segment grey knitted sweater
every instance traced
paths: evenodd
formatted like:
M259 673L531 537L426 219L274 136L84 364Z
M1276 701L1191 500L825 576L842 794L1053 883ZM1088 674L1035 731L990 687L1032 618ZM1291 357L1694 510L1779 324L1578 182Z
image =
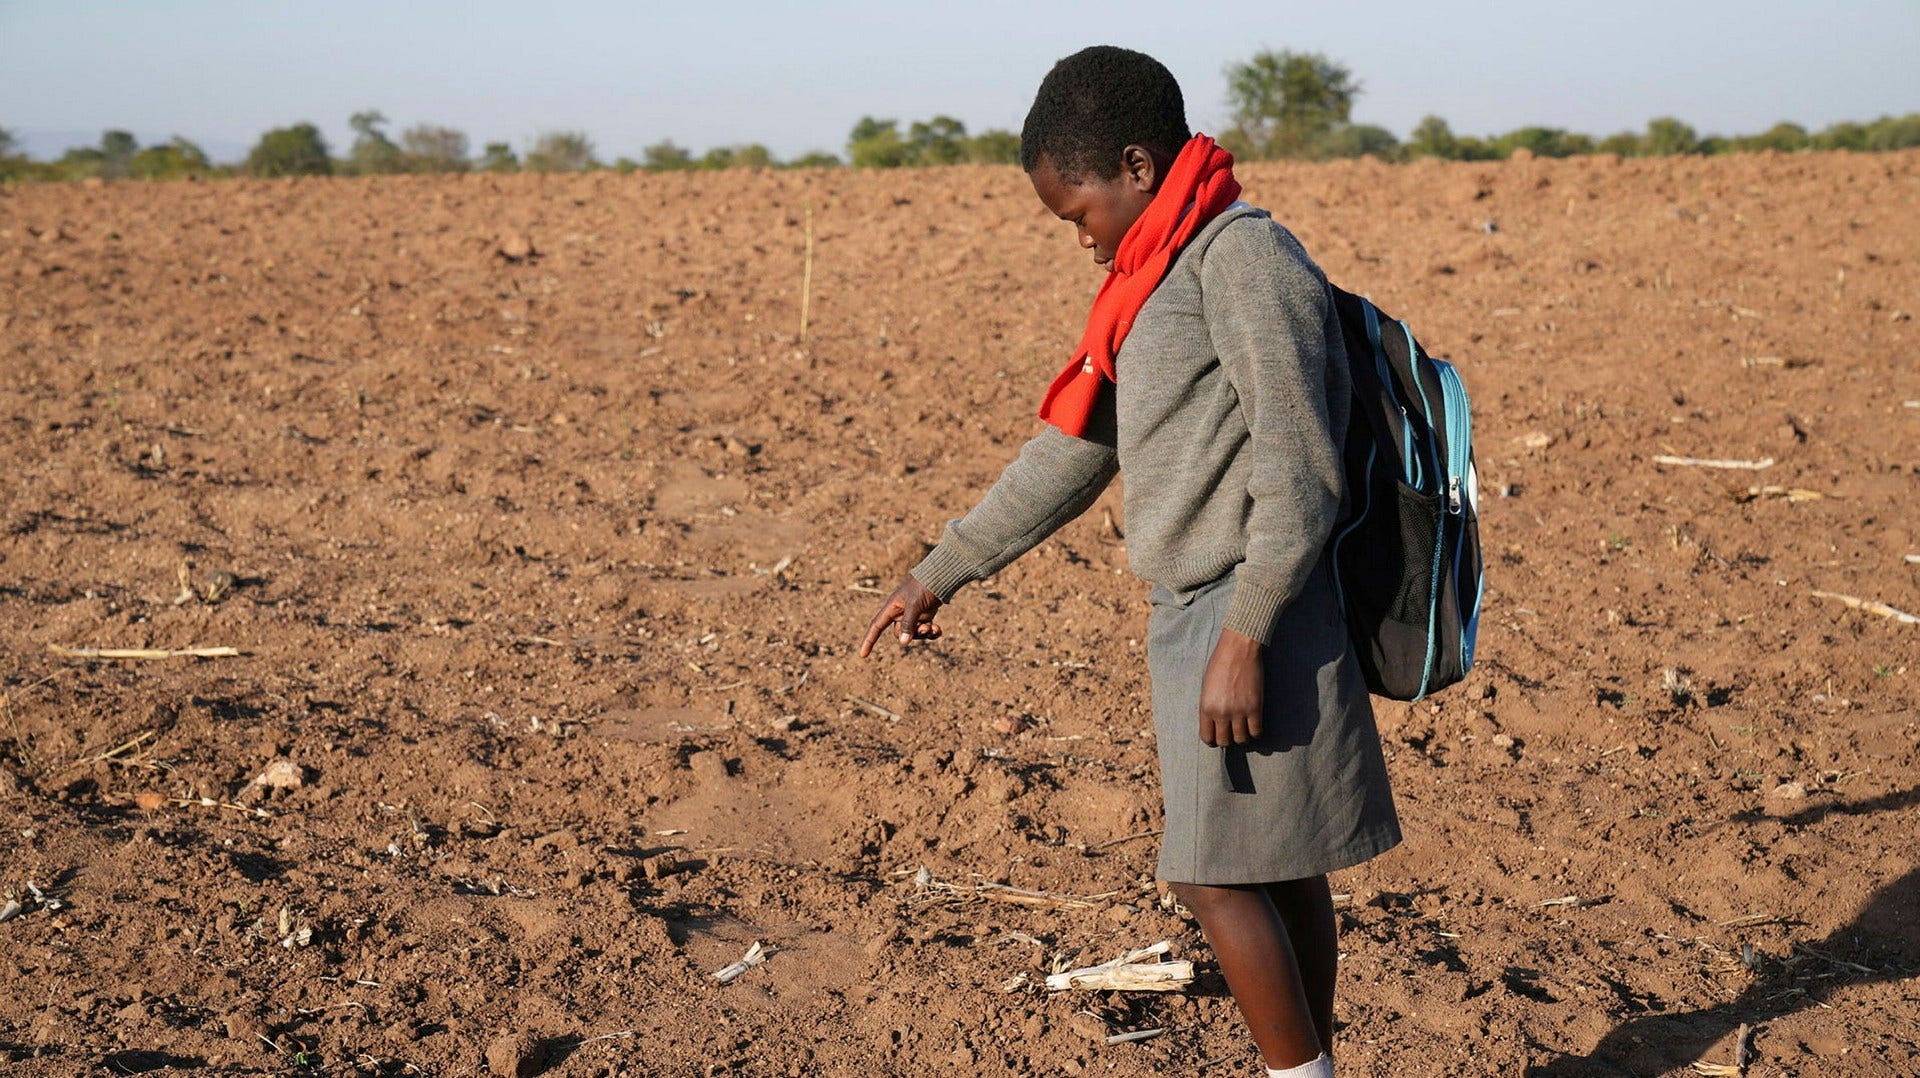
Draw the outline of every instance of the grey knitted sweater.
M1225 626L1267 644L1278 612L1299 595L1326 548L1345 491L1340 447L1348 420L1350 388L1338 324L1325 278L1295 238L1265 212L1239 205L1210 222L1186 247L1138 316L1116 359L1117 384L1102 402L1113 414L1098 418L1084 439L1048 427L1028 442L975 508L947 526L941 542L911 573L944 602L968 582L986 579L1090 506L1117 473L1124 473L1128 563L1139 576L1184 596L1240 566Z

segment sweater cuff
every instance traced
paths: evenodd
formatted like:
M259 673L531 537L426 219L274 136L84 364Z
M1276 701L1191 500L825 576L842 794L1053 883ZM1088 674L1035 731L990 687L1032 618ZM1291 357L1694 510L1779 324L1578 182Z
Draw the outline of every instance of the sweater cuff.
M944 603L951 602L953 595L964 585L979 578L978 567L943 543L928 553L922 561L911 570L910 574Z
M1290 599L1284 592L1255 585L1243 579L1236 582L1234 593L1228 608L1223 627L1247 636L1264 646L1270 644L1272 635L1279 613Z

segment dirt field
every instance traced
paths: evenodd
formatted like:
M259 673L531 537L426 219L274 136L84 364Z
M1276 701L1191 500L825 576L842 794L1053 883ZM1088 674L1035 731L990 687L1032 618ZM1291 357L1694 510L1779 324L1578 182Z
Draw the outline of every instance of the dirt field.
M407 179L0 187L0 880L24 910L0 926L0 1056L9 1074L229 1073L658 1075L1259 1074L1194 925L1157 901L1151 878L1158 808L1141 644L1146 603L1100 507L947 612L940 647L860 661L852 649L878 599L1037 427L1031 411L1079 330L1099 272L1012 168L913 172ZM1464 687L1378 711L1408 842L1340 875L1344 1075L1663 1075L1732 1061L1750 1023L1753 1076L1920 1074L1920 629L1814 593L1920 604L1920 155L1244 167L1248 197L1289 222L1334 279L1406 316L1474 392L1489 585L1478 669ZM1166 997L1047 997L1006 983L1165 939L1202 966L1194 992ZM66 648L237 647L237 657L98 662L53 653ZM1082 1009L1162 1037L1109 1047L1086 1037ZM1092 899L1058 909L1006 903L983 883ZM809 341L797 340L808 207L815 239ZM725 988L709 977L759 940L773 956ZM1773 462L1759 471L1659 465L1658 454Z

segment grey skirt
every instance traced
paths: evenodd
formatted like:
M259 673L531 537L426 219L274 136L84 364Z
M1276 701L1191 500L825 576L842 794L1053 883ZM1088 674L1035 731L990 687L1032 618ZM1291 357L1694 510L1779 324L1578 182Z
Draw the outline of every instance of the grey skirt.
M1304 878L1355 865L1395 846L1401 837L1369 698L1338 607L1328 562L1323 558L1300 597L1281 613L1265 657L1264 731L1258 739L1243 745L1211 748L1198 738L1198 711L1203 677L1235 588L1232 572L1184 597L1156 585L1149 627L1149 660L1154 721L1165 803L1165 825L1157 874L1165 881L1204 884L1251 884Z

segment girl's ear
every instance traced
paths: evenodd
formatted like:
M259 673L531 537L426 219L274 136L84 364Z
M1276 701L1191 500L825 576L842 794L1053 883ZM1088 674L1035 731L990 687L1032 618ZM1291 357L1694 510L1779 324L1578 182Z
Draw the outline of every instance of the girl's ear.
M1141 192L1150 194L1156 191L1161 179L1159 168L1151 151L1137 144L1130 144L1123 150L1122 165L1122 174L1128 185Z

